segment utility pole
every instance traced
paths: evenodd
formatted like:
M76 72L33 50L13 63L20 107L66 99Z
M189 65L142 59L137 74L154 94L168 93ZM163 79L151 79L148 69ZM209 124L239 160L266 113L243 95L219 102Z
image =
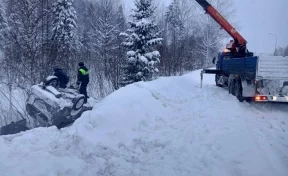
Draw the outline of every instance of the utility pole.
M277 47L277 35L276 35L272 33L267 33L274 36L275 36L276 41L275 45L275 49L274 53L276 53Z

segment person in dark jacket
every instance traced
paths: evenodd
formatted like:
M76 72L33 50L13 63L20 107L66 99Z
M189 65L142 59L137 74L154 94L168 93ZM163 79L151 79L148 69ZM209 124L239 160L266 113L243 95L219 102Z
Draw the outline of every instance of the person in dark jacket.
M77 85L81 84L80 87L80 94L82 94L86 97L85 102L86 103L88 98L89 98L87 94L87 88L89 81L89 71L87 67L85 66L83 62L81 62L77 65L79 65L78 72L77 81Z
M56 76L58 78L59 82L59 87L62 88L66 88L69 81L69 77L61 68L57 67L55 67L54 70L54 76Z

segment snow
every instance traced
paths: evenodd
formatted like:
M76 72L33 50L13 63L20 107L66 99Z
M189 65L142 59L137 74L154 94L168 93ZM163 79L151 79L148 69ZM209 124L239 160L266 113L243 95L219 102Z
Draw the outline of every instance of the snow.
M128 57L128 61L131 62L135 62L136 61L135 57Z
M273 175L282 176L288 176L288 133L287 104L257 104L239 103L227 90L214 86L214 75L205 75L203 82L203 88L200 88L200 72L196 71L183 76L173 77L163 77L151 82L140 82L121 88L108 96L101 102L95 105L92 111L84 113L72 126L59 130L55 127L39 128L13 135L0 137L0 176L15 175L30 176L39 175L45 176L56 175L68 176L79 175L91 176L98 175L132 176L141 175L173 176L177 175L222 176L269 176Z
M46 88L45 89L51 93L56 97L58 98L61 97L61 93L55 88L52 86L46 86Z
M24 90L20 89L14 89L13 87L12 94L12 107L15 112L17 109L17 113L13 112L13 117L9 117L9 90L8 86L4 84L0 84L0 112L1 110L0 117L0 127L11 123L12 122L16 122L23 119L20 117L25 115L25 107L26 93ZM9 118L4 118L7 117Z
M279 79L288 80L288 56L285 57L281 56L268 56L263 55L259 56L257 76L260 79Z
M72 106L71 101L61 98L56 98L55 95L47 91L42 89L39 85L33 85L35 86L31 86L31 91L33 94L34 95L43 100L51 106L56 107L60 107L60 109L62 109L66 107L70 107ZM51 89L52 91L52 88Z
M134 57L136 54L136 52L134 51L128 51L127 54L128 57Z
M146 27L147 25L151 25L151 21L150 20L146 18L143 18L137 22L136 23L136 27L141 27L139 28Z
M51 80L58 77L54 76L50 76L52 75L48 76L47 75L46 80Z
M153 58L154 57L159 58L160 56L160 55L159 51L154 51L152 52L147 53L144 55L148 58L152 60Z
M280 93L285 96L288 96L287 88L283 86L284 82L288 82L288 57L278 56L268 56L263 54L259 56L258 63L257 77L260 82L261 82L262 86L262 87L258 89L259 92L264 95L279 95Z
M156 44L161 42L164 40L161 38L154 38L156 39L152 39L147 42L147 44L148 46Z
M144 56L140 55L139 58L141 61L147 64L148 63L148 59Z
M280 94L285 95L283 96L288 96L288 92L285 90L287 90L287 86L283 86L284 84L284 80L263 80L261 81L263 86L263 87L258 88L258 92L259 90L260 94L267 95L271 95L276 96Z
M126 33L124 31L123 33L122 31L119 35L119 36L128 37L130 36Z

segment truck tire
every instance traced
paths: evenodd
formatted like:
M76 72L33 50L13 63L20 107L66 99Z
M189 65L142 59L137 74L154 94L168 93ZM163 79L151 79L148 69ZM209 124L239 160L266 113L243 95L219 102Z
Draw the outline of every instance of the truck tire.
M243 94L241 80L237 80L235 83L235 95L237 98L239 102L242 102L246 99L244 98L242 92Z
M228 88L229 94L233 94L231 95L235 96L235 82L233 79L230 83L229 81Z
M245 101L249 103L252 102L253 97L252 99L252 97L247 97L246 96Z

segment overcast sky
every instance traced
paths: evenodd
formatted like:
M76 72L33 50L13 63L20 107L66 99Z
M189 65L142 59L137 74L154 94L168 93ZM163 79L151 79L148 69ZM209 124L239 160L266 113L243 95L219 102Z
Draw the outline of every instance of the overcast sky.
M278 46L288 46L288 0L236 0L237 10L237 21L239 21L241 25L241 29L239 30L248 42L248 47L250 47L250 50L256 51L262 53L273 52L275 47L276 37L266 33L272 33L277 35L278 41Z
M240 33L248 42L248 49L253 52L260 53L271 53L274 51L276 42L276 37L267 33L275 34L278 40L277 42L277 46L288 46L288 0L235 0L236 15L234 19L241 27L241 29L237 29ZM129 7L133 7L133 0L124 0L126 5ZM158 0L159 2L163 2L169 5L170 0Z

